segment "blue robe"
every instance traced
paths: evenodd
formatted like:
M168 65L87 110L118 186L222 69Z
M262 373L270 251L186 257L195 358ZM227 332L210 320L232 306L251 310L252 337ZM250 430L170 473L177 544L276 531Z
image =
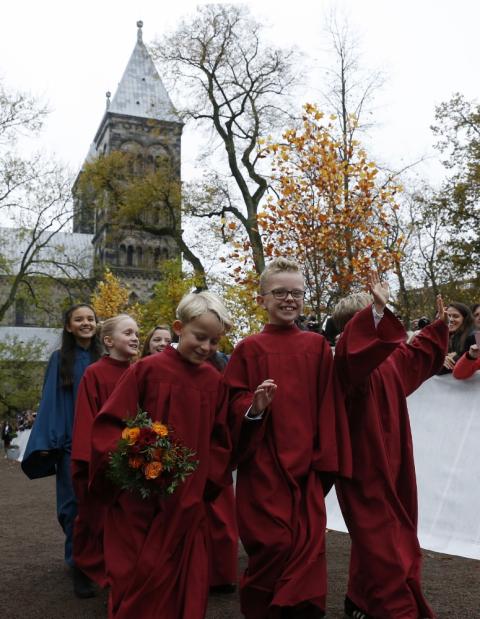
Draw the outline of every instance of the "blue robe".
M57 518L66 535L65 550L65 561L73 566L72 547L73 523L77 513L77 504L71 480L71 455L72 437L75 403L79 383L86 368L93 361L90 351L76 346L73 376L73 388L62 388L60 378L60 350L55 351L51 356L46 371L41 399L35 422L33 426L21 465L24 472L30 479L56 475ZM41 452L48 452L48 455L41 455Z

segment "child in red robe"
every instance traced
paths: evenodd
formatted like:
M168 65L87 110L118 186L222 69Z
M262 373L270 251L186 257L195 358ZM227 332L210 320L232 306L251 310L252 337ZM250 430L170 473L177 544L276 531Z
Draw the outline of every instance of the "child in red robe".
M107 585L103 555L103 521L105 508L102 502L88 492L88 487L91 441L91 432L94 419L110 395L123 374L128 368L132 359L137 355L139 343L137 323L129 316L122 314L105 321L102 325L100 339L107 353L103 358L88 367L83 376L79 386L76 404L72 443L72 476L74 489L78 504L78 514L74 522L73 553L75 564L92 580L102 587ZM94 594L93 589L85 589L84 593L77 591L78 597L89 597Z
M248 566L241 582L241 609L247 619L265 619L291 617L314 619L324 616L326 592L325 534L326 521L324 487L330 487L332 476L338 473L350 474L351 460L346 418L341 402L334 397L332 352L328 343L320 334L300 330L295 323L303 309L304 279L297 263L279 257L270 263L261 275L259 302L267 310L269 322L259 334L248 337L237 345L226 368L224 379L231 391L230 416L236 461L238 465L236 492L239 533L248 556Z
M205 495L212 497L232 479L229 465L231 452L226 423L226 392L220 375L207 361L215 350L223 333L231 325L226 311L219 299L210 293L189 294L179 303L173 329L179 337L178 349L168 346L161 354L150 355L140 360L128 369L94 421L92 433L91 490L103 495L109 504L105 519L104 552L107 574L110 584L109 616L118 619L203 619L206 611L209 581L208 552L208 529L204 503ZM135 417L139 408L149 413L152 420L171 426L178 440L187 447L195 451L199 467L168 497L154 495L144 500L137 494L113 488L106 477L110 453L116 448L127 418Z
M349 581L345 607L345 617L364 619L414 619L435 617L421 591L421 552L417 536L417 495L412 441L406 397L442 367L448 344L448 328L442 318L423 328L410 344L406 344L406 333L401 323L386 307L389 294L388 284L380 282L377 274L372 274L370 283L373 297L366 293L356 293L339 302L333 314L337 326L343 331L335 349L335 368L344 390L349 421L353 455L353 475L351 480L337 480L336 487L340 506L352 540ZM438 316L445 318L443 302L438 298Z

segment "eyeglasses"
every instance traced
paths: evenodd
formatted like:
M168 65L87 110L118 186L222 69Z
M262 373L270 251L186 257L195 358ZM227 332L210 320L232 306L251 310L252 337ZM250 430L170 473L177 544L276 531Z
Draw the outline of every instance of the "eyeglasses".
M284 288L277 288L263 294L263 296L270 294L277 300L281 300L286 299L291 294L292 298L297 300L305 298L305 291L298 289L289 290Z

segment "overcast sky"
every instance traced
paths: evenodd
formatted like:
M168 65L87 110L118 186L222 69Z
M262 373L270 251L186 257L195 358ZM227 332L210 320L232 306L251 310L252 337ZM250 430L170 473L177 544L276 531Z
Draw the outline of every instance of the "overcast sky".
M325 17L333 6L347 15L352 28L360 38L365 67L382 68L388 79L377 99L373 119L379 124L370 137L369 148L376 160L397 168L424 156L430 157L416 172L435 182L440 182L443 170L434 162L433 139L429 126L433 122L435 105L449 99L454 92L461 92L469 99L479 99L480 73L478 65L478 27L480 23L480 2L473 0L297 0L292 2L260 0L247 3L256 18L271 27L270 37L279 45L296 45L321 66L326 62L323 52L328 43L324 33ZM144 21L144 41L148 43L174 27L181 17L193 11L198 2L187 0L84 0L80 2L49 0L11 0L2 4L0 15L0 75L7 87L27 90L47 101L52 111L41 139L41 148L53 153L76 169L81 165L103 114L107 89L114 92L136 42L136 20ZM191 129L187 128L183 148L186 178L191 168ZM321 83L321 69L311 82ZM316 90L311 90L308 98L315 97Z

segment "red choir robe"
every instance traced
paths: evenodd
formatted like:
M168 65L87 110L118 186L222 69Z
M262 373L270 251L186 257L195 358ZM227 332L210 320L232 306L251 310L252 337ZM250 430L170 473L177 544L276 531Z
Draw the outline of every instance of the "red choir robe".
M111 584L109 614L117 619L203 619L206 611L209 581L208 551L208 526L204 503L205 492L210 496L231 482L229 435L226 428L226 392L219 373L208 364L195 365L187 361L172 347L168 347L164 352L141 359L126 372L95 420L92 432L92 450L90 488L104 496L109 505L105 519L104 552L108 578ZM154 421L159 421L172 427L178 440L195 451L200 465L170 497L153 497L144 500L135 494L113 488L105 477L109 453L115 449L124 425L123 420L136 415L138 408L148 412Z
M207 514L210 539L210 586L214 587L236 583L238 578L238 530L235 511L235 497L233 483L222 490L218 497L205 505Z
M348 323L335 349L335 366L345 394L353 452L353 476L351 480L337 480L336 487L339 501L352 541L348 596L360 609L376 619L416 619L434 616L421 591L421 553L417 536L417 495L412 442L406 397L442 367L448 344L448 328L442 321L437 321L423 329L410 344L405 344L406 334L402 325L387 308L376 329L371 306L357 313Z
M261 333L247 338L237 345L225 370L224 379L231 392L229 415L236 462L238 466L236 492L238 522L240 537L249 557L247 569L241 581L241 608L247 619L261 619L280 616L282 607L304 607L304 617L318 617L325 608L326 587L325 538L326 517L323 484L334 474L351 475L351 457L346 416L341 399L337 402L335 396L332 354L327 341L319 334L302 331L296 326L279 326L267 324ZM273 379L278 386L272 403L261 420L247 420L245 415L258 385L268 378Z
M215 500L206 502L206 508L210 537L210 586L214 587L236 583L238 578L238 529L235 510L235 496L233 483L223 489ZM212 364L220 372L220 368Z
M101 587L107 586L103 553L103 523L106 508L101 500L88 492L89 470L91 446L91 433L94 419L124 373L130 365L130 361L120 361L106 356L88 367L83 376L79 386L75 410L72 444L72 480L78 503L78 513L74 523L73 544L74 563L79 568Z

